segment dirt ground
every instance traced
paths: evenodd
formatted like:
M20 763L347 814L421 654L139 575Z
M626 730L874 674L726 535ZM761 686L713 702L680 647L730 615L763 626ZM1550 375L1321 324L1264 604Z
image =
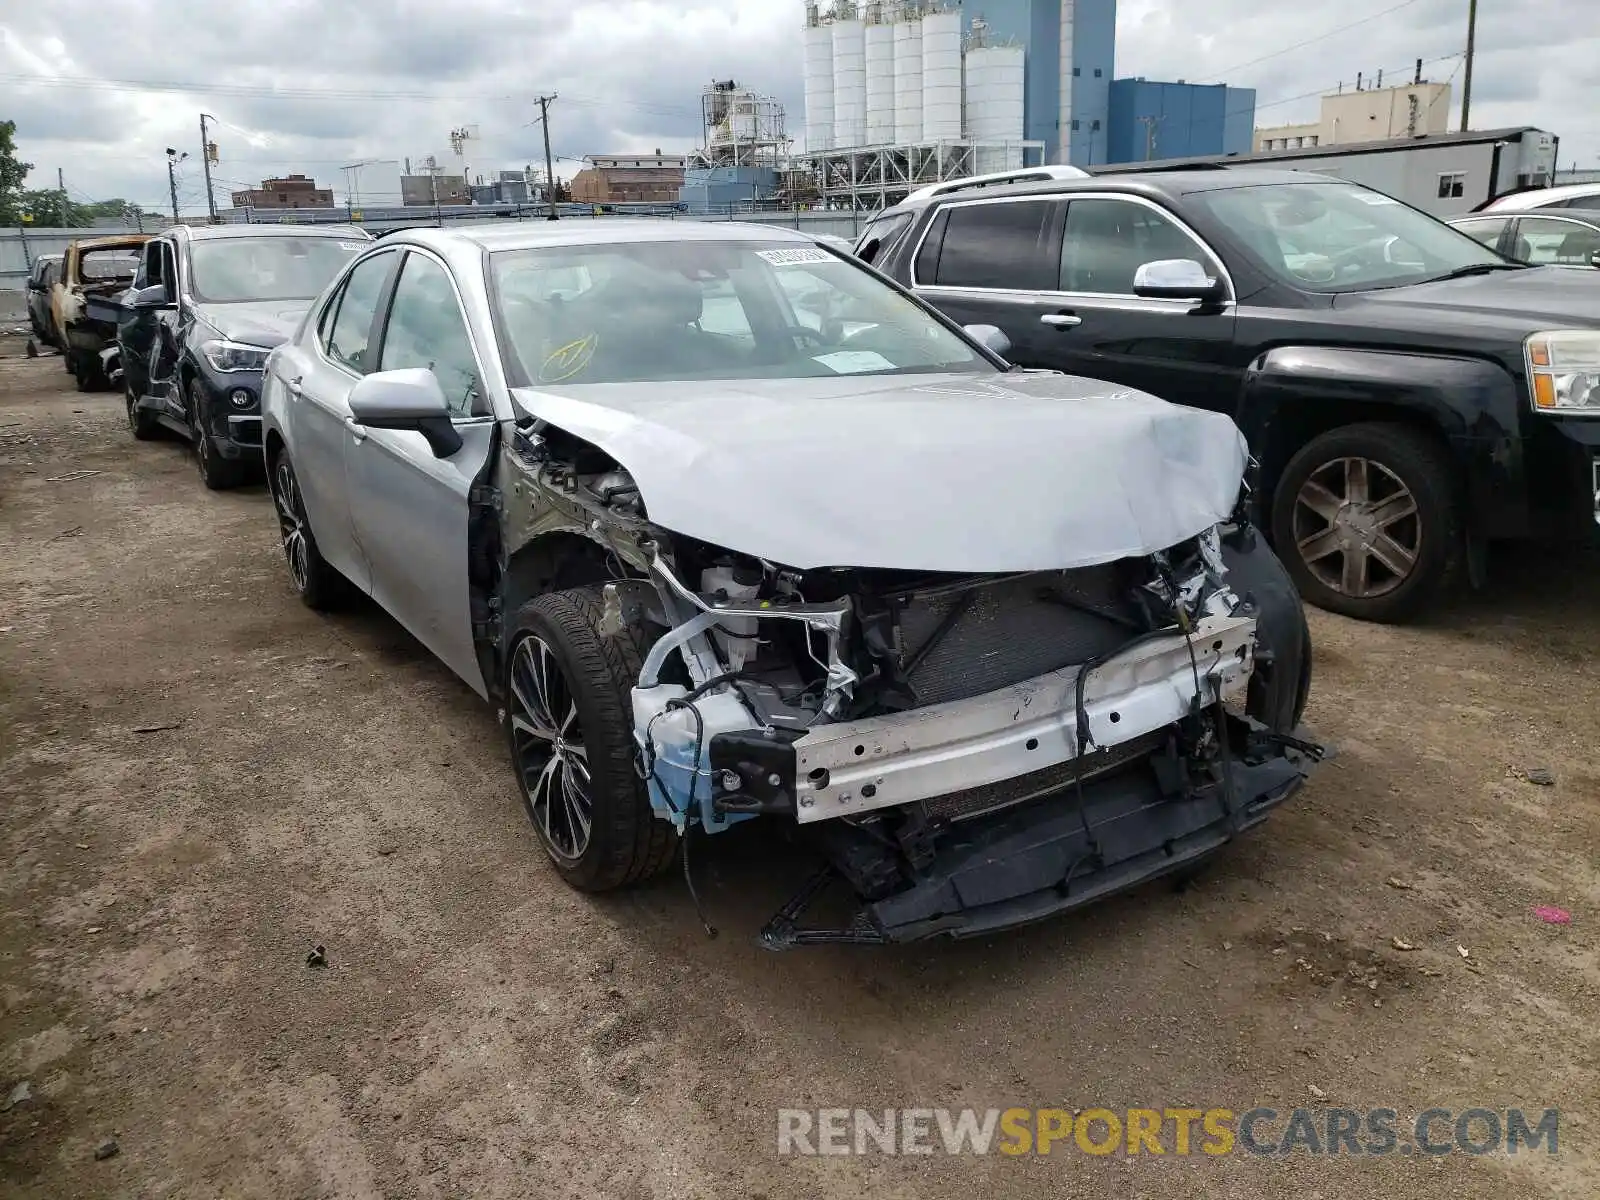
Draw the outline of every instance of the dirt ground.
M375 608L323 619L291 595L265 491L207 494L180 444L131 439L116 395L78 395L55 357L29 361L0 341L0 535L0 1107L24 1080L29 1094L0 1114L0 1196L72 1197L992 1197L1592 1198L1600 1178L1600 803L1600 566L1531 553L1497 561L1494 585L1420 627L1377 629L1313 613L1318 664L1309 721L1339 751L1300 798L1222 856L1195 888L1152 887L1079 915L983 942L768 954L752 936L802 876L774 838L738 830L710 846L696 865L716 940L705 937L679 876L603 901L573 895L545 865L518 803L493 713ZM1560 1109L1560 1154L1376 1158L1085 1156L779 1157L777 1108L1010 1107L1390 1107L1407 1117L1429 1107ZM1570 926L1536 918L1541 904L1570 910ZM307 968L312 946L326 947L327 968Z

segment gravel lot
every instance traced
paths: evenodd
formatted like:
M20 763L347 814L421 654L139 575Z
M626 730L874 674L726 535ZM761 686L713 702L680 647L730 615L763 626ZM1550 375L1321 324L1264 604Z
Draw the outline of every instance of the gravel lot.
M1420 628L1376 629L1313 613L1318 665L1309 721L1339 752L1300 797L1181 895L1162 885L1023 933L970 944L766 954L752 936L803 875L772 836L740 829L714 845L696 866L717 939L705 937L676 873L642 891L597 901L571 894L545 866L517 801L494 715L377 609L318 618L291 595L264 489L207 494L180 444L133 442L116 396L76 394L57 359L22 360L20 343L0 343L0 1102L24 1079L31 1095L0 1115L0 1195L66 1197L1065 1197L1592 1197L1600 1174L1600 941L1600 608L1597 564L1529 554L1498 561L1495 585ZM1390 1107L1410 1115L1428 1107L1561 1108L1560 1155L1369 1159L1088 1157L1069 1147L1048 1157L778 1157L776 1108L913 1106ZM1570 926L1541 922L1539 905L1570 909ZM307 949L321 944L329 966L308 970Z

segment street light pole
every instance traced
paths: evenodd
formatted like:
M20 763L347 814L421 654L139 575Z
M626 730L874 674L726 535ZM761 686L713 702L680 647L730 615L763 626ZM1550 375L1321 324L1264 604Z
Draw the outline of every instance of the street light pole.
M177 224L179 220L179 213L175 170L177 163L188 157L186 153L180 154L176 149L168 147L166 152L167 156L169 183L169 191L173 223Z
M1468 0L1468 24L1465 56L1460 130L1464 133L1469 131L1469 120L1475 51L1475 36L1478 0Z

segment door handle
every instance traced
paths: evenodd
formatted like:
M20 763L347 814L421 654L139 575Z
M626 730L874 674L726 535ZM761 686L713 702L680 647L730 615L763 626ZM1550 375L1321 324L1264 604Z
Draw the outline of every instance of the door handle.
M293 397L297 399L303 396L304 390L300 381L300 376L286 381L285 385L287 392Z
M1068 313L1051 313L1043 315L1040 319L1042 324L1060 330L1070 329L1081 325L1083 319L1076 315Z
M353 417L345 417L344 422L351 435L353 440L358 443L364 441L367 436L368 432L366 428L355 421Z

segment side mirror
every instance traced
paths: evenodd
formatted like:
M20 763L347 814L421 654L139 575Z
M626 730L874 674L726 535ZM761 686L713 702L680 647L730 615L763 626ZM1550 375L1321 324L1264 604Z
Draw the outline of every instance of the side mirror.
M1012 347L1011 339L997 326L985 324L963 326L969 337L983 345L993 353L1003 358L1008 355Z
M156 284L142 288L131 290L127 295L127 302L130 308L145 310L158 310L174 307L174 303L165 284Z
M1133 290L1135 295L1142 298L1215 302L1224 296L1222 281L1208 274L1199 261L1191 259L1169 259L1143 263L1135 272Z
M43 292L47 290L43 282L30 279L27 283L27 291L32 292Z
M354 424L375 428L417 432L425 438L436 458L448 458L462 447L463 439L452 423L446 399L435 375L428 368L407 368L365 375L351 390L348 401Z

